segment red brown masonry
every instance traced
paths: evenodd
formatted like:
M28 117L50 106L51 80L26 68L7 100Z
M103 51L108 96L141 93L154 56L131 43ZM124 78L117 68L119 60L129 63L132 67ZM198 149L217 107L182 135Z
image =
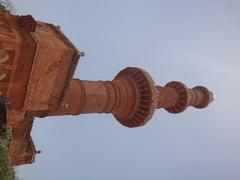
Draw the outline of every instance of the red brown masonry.
M8 97L10 102L10 108L8 112L7 123L13 130L13 139L10 146L11 161L13 165L20 165L34 162L37 151L31 137L31 131L34 121L34 117L41 117L63 115L75 115L93 113L112 113L117 120L123 125L127 127L137 127L145 125L151 118L156 109L163 108L171 113L179 113L185 110L189 106L193 106L197 108L204 108L213 101L213 94L205 87L199 86L189 89L182 83L173 81L163 86L156 85L149 74L141 68L129 67L119 72L115 78L111 81L91 81L81 80L72 78L80 57L85 54L78 50L60 30L60 26L55 26L51 24L37 21L30 15L24 16L16 16L6 13L0 13L0 94Z
M197 108L203 108L213 101L213 94L206 87L198 86L192 89L188 89L185 85L179 82L173 81L169 83L164 87L156 86L148 73L142 69L133 67L128 67L120 72L112 81L86 81L77 79L73 79L71 82L65 106L49 111L49 116L64 115L76 115L90 113L112 113L119 122L125 126L130 127L137 127L146 124L152 116L155 109L164 108L171 113L179 113L185 110L189 106L193 106Z

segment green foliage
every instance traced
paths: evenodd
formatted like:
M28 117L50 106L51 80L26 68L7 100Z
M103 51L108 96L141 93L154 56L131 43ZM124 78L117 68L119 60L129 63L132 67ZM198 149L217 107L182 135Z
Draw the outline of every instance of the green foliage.
M11 0L0 0L0 12L10 13L12 13L10 14L15 13L16 10Z
M0 137L0 180L14 180L16 179L14 170L12 166L11 166L9 154L9 146L11 142L12 138L12 132L10 128L9 128L4 131L1 132Z
M0 5L0 12L5 12L9 13L9 12L6 8L6 7L1 4Z

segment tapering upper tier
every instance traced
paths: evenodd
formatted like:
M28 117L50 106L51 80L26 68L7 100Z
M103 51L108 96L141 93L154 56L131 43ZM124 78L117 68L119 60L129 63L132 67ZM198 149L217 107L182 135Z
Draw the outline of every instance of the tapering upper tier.
M192 106L196 108L204 108L208 106L213 100L213 93L205 87L201 86L197 86L192 89L187 88L183 83L175 81L171 81L164 86L166 87L156 86L153 80L149 74L145 71L143 69L130 67L123 70L116 76L114 80L120 80L127 79L133 83L135 88L136 101L135 102L135 108L131 116L123 116L124 113L116 114L113 113L117 120L122 124L129 127L135 127L143 125L149 121L154 113L155 109L164 108L171 113L179 113L184 111L188 106Z
M159 108L164 108L171 113L179 113L185 110L189 106L193 106L197 108L203 108L213 101L213 93L206 88L201 86L197 86L192 89L188 89L184 84L174 81L170 82L164 87L156 86L150 75L147 72L140 68L132 67L128 67L118 73L116 77L111 81L87 81L75 79L72 80L67 97L65 106L49 112L49 115L68 115L66 114L76 115L86 113L112 113L117 120L123 125L129 127L137 127L146 124L151 118L155 110Z
M168 83L163 87L157 86L158 92L159 93L158 106L156 107L160 108L162 107L166 109L168 112L173 113L179 113L184 111L188 106L192 106L196 108L204 108L208 106L213 100L213 93L210 91L205 87L201 86L197 86L192 89L187 88L184 84L180 82L173 81ZM165 99L162 98L164 97Z

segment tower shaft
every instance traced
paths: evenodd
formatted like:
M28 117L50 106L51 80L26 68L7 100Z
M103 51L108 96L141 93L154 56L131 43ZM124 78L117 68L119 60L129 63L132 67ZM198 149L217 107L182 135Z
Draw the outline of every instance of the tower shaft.
M133 111L136 100L136 90L131 82L127 79L123 80L103 81L90 81L75 79L73 79L70 84L68 95L66 99L65 105L55 110L49 112L49 115L75 115L91 113L110 113L119 114L123 112L128 116L132 110Z
M187 88L184 84L174 81L170 82L164 87L156 86L148 73L139 68L126 68L119 73L112 81L89 81L76 79L72 79L64 105L52 110L48 112L48 116L65 115L76 115L90 113L112 113L120 123L128 127L135 127L143 125L149 121L155 109L163 108L172 113L179 113L185 110L189 106L193 106L197 108L205 108L213 99L213 94L204 87L200 86L195 87L192 89Z

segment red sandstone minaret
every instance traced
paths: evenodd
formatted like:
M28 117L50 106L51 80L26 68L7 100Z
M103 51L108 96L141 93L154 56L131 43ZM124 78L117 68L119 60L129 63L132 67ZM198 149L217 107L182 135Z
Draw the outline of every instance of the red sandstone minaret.
M128 67L120 72L112 81L88 81L76 79L72 79L64 106L59 106L59 108L49 111L47 115L55 116L58 115L77 115L87 113L112 113L117 120L123 125L129 127L136 127L144 125L150 120L153 114L156 109L163 108L172 113L179 113L185 110L189 106L193 106L197 108L205 108L213 99L213 95L207 88L200 86L194 87L193 89L189 89L183 84L179 82L173 81L169 83L164 87L156 86L150 75L142 69L133 67Z
M206 88L201 86L197 86L192 89L188 89L185 85L179 82L173 81L165 85L164 87L156 85L149 74L141 68L129 67L119 72L115 78L111 81L90 81L73 79L73 74L79 59L85 53L78 51L70 41L64 36L59 27L54 25L36 21L30 15L26 16L15 16L8 14L0 13L0 89L1 93L9 98L10 104L7 121L9 127L13 128L13 139L10 147L12 164L17 165L29 163L33 163L37 152L30 135L32 125L35 117L39 117L63 115L77 115L87 113L112 113L117 120L123 125L127 127L137 127L145 125L151 118L156 109L163 108L171 113L179 113L185 110L189 106L193 106L197 108L203 108L213 101L213 94Z

